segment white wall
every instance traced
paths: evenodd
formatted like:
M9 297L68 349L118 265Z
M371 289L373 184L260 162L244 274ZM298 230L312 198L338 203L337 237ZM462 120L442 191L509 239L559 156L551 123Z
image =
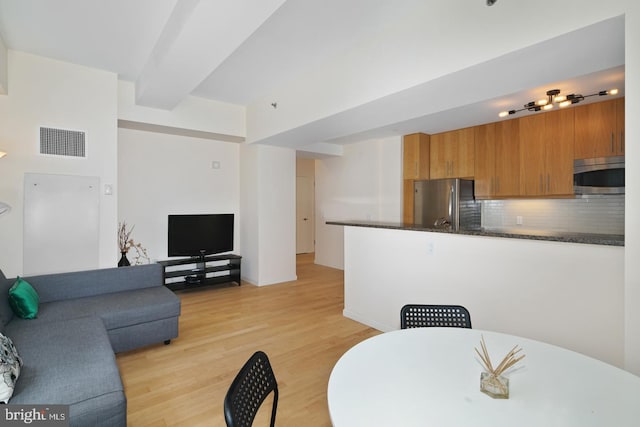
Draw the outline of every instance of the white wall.
M8 51L1 36L0 38L0 94L8 94Z
M243 256L241 273L242 279L253 284L259 283L260 249L258 238L260 229L259 216L260 201L257 196L259 181L259 147L245 144L240 144L240 185L242 190L240 194L240 209L244 214L241 220L241 230L240 241L243 248Z
M244 280L259 286L296 280L295 255L296 249L295 196L296 174L295 151L284 148L243 144L241 148L241 187L242 191L240 207L242 213L241 234L241 243L246 255L243 259L242 275Z
M8 79L11 89L8 95L0 95L0 148L9 154L0 161L0 199L14 207L11 212L0 217L0 266L7 276L22 275L23 259L23 219L24 173L59 174L99 177L101 184L115 184L117 180L116 160L117 150L117 76L113 73L88 68L15 51L9 50ZM39 126L86 131L87 157L82 159L39 155ZM100 200L99 249L99 263L101 267L115 266L117 262L117 198L101 192ZM49 249L55 252L56 246Z
M335 220L363 220L397 222L401 222L401 206L402 142L400 136L384 139L366 141L345 146L343 156L325 159L316 161L316 263L340 269L344 268L343 245L343 226L326 225L326 221Z
M118 129L118 187L116 191L118 199L118 219L136 227L131 238L145 246L152 261L167 259L167 215L173 214L234 213L235 217L234 253L241 254L240 237L240 213L239 144L126 129ZM214 161L219 162L219 169L211 168ZM133 261L131 253L128 258Z
M640 159L640 121L636 118L640 117L640 2L632 1L626 16L626 40L625 44L626 56L626 83L625 114L626 158L635 160L626 162L625 232L625 368L640 376L640 309L640 261L640 210L640 166L635 159Z
M509 333L565 347L621 367L624 360L624 274L623 247L618 247L458 235L439 233L354 227L345 227L345 316L385 331L398 329L400 324L400 308L407 303L463 305L470 311L473 328Z
M296 279L296 223L295 188L296 184L295 173L295 151L290 149L264 146L259 148L260 161L259 166L260 179L258 196L260 201L259 214L260 229L259 234L260 273L258 285L262 285L278 283Z

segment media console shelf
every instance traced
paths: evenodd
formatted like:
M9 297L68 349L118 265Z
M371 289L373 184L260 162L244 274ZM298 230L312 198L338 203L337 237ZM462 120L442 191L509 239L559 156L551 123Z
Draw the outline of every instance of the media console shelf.
M230 254L223 254L221 255L214 255L158 261L163 267L163 279L165 286L172 290L179 290L188 289L225 283L236 282L240 287L241 279L241 256Z

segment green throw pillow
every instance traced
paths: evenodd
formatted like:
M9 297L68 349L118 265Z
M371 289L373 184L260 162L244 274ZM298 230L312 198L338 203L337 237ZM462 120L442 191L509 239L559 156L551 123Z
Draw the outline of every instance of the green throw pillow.
M39 300L39 296L33 287L26 281L19 277L9 290L9 303L15 314L20 317L26 319L33 319L37 316Z

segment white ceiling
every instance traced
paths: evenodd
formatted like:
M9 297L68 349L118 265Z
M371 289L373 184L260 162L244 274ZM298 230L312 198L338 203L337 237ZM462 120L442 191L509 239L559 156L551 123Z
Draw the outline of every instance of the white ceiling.
M171 79L172 85L187 80L192 84L189 94L235 104L246 105L292 79L378 32L390 18L404 9L386 0L246 0L0 0L0 34L9 48L117 73L121 79L136 82L150 68L164 66L172 72ZM198 74L199 80L194 80L193 74Z
M136 103L170 110L188 95L242 105L249 105L361 44L384 33L385 27L411 13L411 1L363 0L0 0L0 35L8 48L118 73L120 79L136 82ZM624 20L564 36L418 86L281 134L266 142L286 146L324 142L343 144L359 140L421 131L433 133L497 120L497 111L519 107L529 100L541 98L548 89L559 87L564 92L588 93L617 86L624 94ZM441 99L441 108L419 107L410 116L395 106L402 104L424 102L424 99ZM500 98L482 89L495 86L497 80L504 83ZM466 81L477 85L456 99L447 99L448 95L465 89ZM546 67L527 62L527 58L547 58ZM580 37L583 52L576 52L572 41ZM592 52L611 52L594 62Z

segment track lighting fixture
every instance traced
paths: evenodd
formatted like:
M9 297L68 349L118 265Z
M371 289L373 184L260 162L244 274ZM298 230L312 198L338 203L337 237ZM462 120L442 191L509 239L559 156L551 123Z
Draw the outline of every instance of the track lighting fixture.
M491 6L496 3L497 0L487 0L486 2L487 6Z
M553 89L546 92L547 97L535 101L531 101L526 104L520 109L516 109L500 112L498 116L502 118L526 110L536 112L542 110L550 110L556 105L562 108L578 103L589 97L596 96L614 95L618 94L618 89L605 90L595 93L587 95L575 94L565 95L560 95L560 89Z

